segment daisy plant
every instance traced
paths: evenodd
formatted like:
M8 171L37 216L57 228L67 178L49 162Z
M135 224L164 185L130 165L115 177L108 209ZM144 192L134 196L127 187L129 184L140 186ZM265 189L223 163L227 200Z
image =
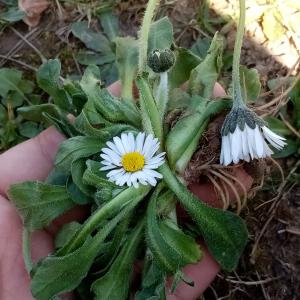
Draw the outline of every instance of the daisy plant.
M68 291L75 291L79 299L122 300L166 299L166 277L173 275L172 293L180 281L193 286L193 281L182 272L184 265L198 263L202 257L201 247L194 236L201 236L214 258L224 270L230 271L235 269L247 241L248 235L244 221L233 212L210 207L188 190L183 174L199 144L202 136L212 117L230 108L222 129L221 163L225 165L243 160L266 157L272 153L264 138L275 148L280 149L286 144L283 139L268 129L266 123L247 107L243 101L239 79L239 62L244 22L244 0L240 0L241 15L234 53L233 72L233 99L213 99L213 88L218 78L222 65L223 38L216 33L205 58L200 58L189 50L174 45L172 25L166 17L153 22L159 0L149 0L137 41L132 37L115 37L116 58L122 89L120 98L113 96L103 85L99 68L94 65L88 66L79 81L63 78L60 73L61 63L56 59L45 62L37 71L37 81L40 87L52 97L50 103L23 108L19 112L26 120L42 120L47 124L53 124L68 138L61 144L56 156L54 168L45 182L30 181L12 185L9 191L10 198L19 211L24 223L23 248L24 259L31 278L31 289L34 299L48 300ZM70 222L61 229L55 240L55 251L35 264L31 262L30 237L32 232L46 227L59 216L75 206L89 208L90 212L84 222ZM131 289L131 280L136 260L143 261L143 271L138 285ZM176 209L180 205L191 218L177 223L179 216ZM186 91L179 89L184 82L188 82ZM76 120L70 121L67 113L72 113ZM132 91L137 88L139 93L135 97Z
M265 121L261 119L258 115L246 106L244 96L243 98L240 80L240 59L245 23L245 1L240 1L240 17L237 32L234 50L232 78L233 94L233 102L232 109L226 117L221 131L222 137L222 145L221 150L220 163L224 165L228 165L232 162L236 164L241 160L250 161L250 159L254 159L265 158L271 156L273 152L265 141L265 139L276 149L281 150L286 144L284 138L276 134L269 129Z

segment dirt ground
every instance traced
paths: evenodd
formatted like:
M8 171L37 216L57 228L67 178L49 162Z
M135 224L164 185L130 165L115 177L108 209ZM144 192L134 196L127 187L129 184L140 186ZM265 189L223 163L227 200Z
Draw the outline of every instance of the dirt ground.
M294 184L289 179L296 176L300 176L296 169L300 163L294 158L277 161L268 161L262 166L248 166L250 173L259 168L260 173L242 215L246 220L250 233L250 240L237 270L229 274L222 271L201 298L207 300L222 299L245 300L251 299L292 300L300 299L300 187ZM84 68L77 63L74 54L82 45L70 35L69 24L90 15L87 5L81 5L65 3L60 6L54 1L43 14L38 26L31 28L20 22L6 28L0 35L0 67L15 67L23 70L27 78L33 78L33 72L42 62L39 53L46 58L59 57L63 64L63 74L75 73L80 74ZM247 25L246 35L242 55L242 64L255 68L259 71L264 92L267 92L267 81L278 76L297 73L297 64L300 48L299 38L294 29L297 23L287 26L288 15L284 19L282 36L274 40L269 31L266 35L266 23L270 21L266 10L273 9L275 1L249 0L248 9L251 20ZM237 14L235 7L237 1L229 0L213 0L205 2L198 0L163 1L158 17L167 14L173 21L177 45L190 47L198 37L211 37L217 29L226 37L226 53L230 54L233 48L235 32L235 22ZM123 34L136 34L144 9L146 1L131 0L127 1L116 1L115 10L119 18ZM281 90L266 94L260 101L269 101L283 92ZM210 133L218 133L219 127L211 129ZM284 178L281 178L280 170L284 170ZM296 6L294 14L300 14Z

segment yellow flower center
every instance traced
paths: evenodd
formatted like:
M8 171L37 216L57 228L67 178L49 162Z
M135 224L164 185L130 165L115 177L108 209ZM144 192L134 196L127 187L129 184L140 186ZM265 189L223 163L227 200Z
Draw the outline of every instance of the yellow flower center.
M121 162L124 169L128 172L135 172L143 169L143 168L145 164L145 159L143 155L138 152L133 152L125 154L122 156L122 160Z

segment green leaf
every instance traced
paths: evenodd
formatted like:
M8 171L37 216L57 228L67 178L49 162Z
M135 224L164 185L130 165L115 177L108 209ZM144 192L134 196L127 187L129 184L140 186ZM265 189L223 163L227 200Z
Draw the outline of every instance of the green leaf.
M186 235L174 224L170 227L167 223L158 220L157 211L157 203L159 196L160 189L157 188L150 201L147 210L147 223L146 234L147 242L155 260L166 273L174 274L182 267L190 263L195 263L200 260L201 256L200 248L192 238Z
M93 199L88 196L80 190L78 186L74 183L71 177L72 176L69 176L66 184L66 188L69 195L73 202L77 204L82 205L89 204L93 202Z
M259 95L260 95L261 89L261 85L258 72L255 68L249 69L244 66L240 66L240 82L244 99L248 102L255 102Z
M86 169L86 159L84 158L79 158L81 159L74 160L71 165L71 171L72 179L75 184L81 191L83 193L88 196L91 196L93 191L92 189L83 182L83 175Z
M116 62L118 69L122 85L122 98L133 99L133 82L137 71L138 57L138 41L132 37L128 37L122 38L120 37L115 39L116 45Z
M114 122L125 122L139 127L141 121L136 105L132 101L120 100L113 96L105 89L100 90L99 85L100 72L97 66L91 65L86 70L80 83L82 88L86 94L88 98L94 105L97 111L101 113L107 120Z
M97 188L101 188L105 187L110 188L116 188L117 186L112 182L108 180L107 179L105 172L101 171L100 172L101 163L97 161L90 160L86 160L86 165L87 167L83 175L83 182L84 182L89 185L94 186Z
M167 137L166 142L166 148L169 161L172 167L176 164L188 149L188 156L186 153L185 162L183 165L187 163L191 157L197 146L200 138L206 127L206 124L209 118L227 108L230 106L231 102L227 100L220 100L210 101L198 96L193 96L189 102L193 104L187 110L193 112L188 115L178 120L174 127L172 128ZM191 146L192 144L192 149L189 149Z
M247 242L248 234L246 226L243 220L234 213L210 207L205 204L188 191L186 187L177 179L169 168L166 163L158 169L163 176L164 180L169 187L175 194L180 202L188 213L193 219L196 224L199 231L203 237L210 252L219 263L224 270L231 271L236 268L237 264Z
M97 12L97 15L100 21L104 32L111 42L113 42L119 34L119 28L118 19L113 13L111 8L107 8Z
M103 141L96 137L82 136L76 136L65 141L60 145L55 161L55 166L59 169L64 171L68 174L71 170L71 164L76 160L80 158L85 158L100 152L104 145Z
M58 107L56 105L52 104L39 104L41 105L27 106L21 107L17 109L17 112L24 118L31 121L38 122L45 121L45 119L43 115L43 113L47 113L54 116L59 117L60 115L60 111Z
M66 291L70 291L77 287L77 286L86 275L92 264L95 255L91 249L93 239L87 238L84 244L74 252L62 257L48 256L37 265L32 277L31 291L35 299L40 300L47 300L51 299L55 296Z
M43 228L50 223L54 219L74 206L73 202L67 193L65 187L50 185L45 183L29 181L27 182L19 183L11 186L9 190L9 196L17 208L24 222L24 226L30 229L39 229Z
M211 38L204 37L204 38L199 37L192 46L191 49L191 50L194 54L198 56L202 59L204 59L206 56L208 52L211 42Z
M287 139L287 143L282 150L278 151L272 155L272 157L277 159L280 158L285 158L290 156L298 152L297 151L299 148L300 150L300 144L299 139L295 141L296 140Z
M110 44L106 37L101 33L100 32L96 32L89 28L88 22L84 21L80 21L82 22L77 22L72 24L71 29L73 35L79 39L84 43L86 47L97 52L106 53L110 53L111 49Z
M105 86L109 86L111 84L115 82L119 79L117 66L116 65L115 63L108 63L110 64L106 64L101 67L101 78Z
M270 129L276 133L281 136L287 136L292 134L289 128L280 120L275 117L272 117L270 116L263 119L267 122Z
M1 103L0 106L0 122L4 124L8 117L8 114L6 109Z
M79 51L75 56L76 59L80 64L85 65L90 65L94 64L99 65L101 66L105 64L114 62L116 58L114 53L106 53L102 54L93 52L91 51Z
M7 10L7 11L0 13L0 20L6 21L9 22L14 22L22 20L26 15L25 11L22 11L20 10L16 7L12 7Z
M55 248L60 248L70 240L71 240L82 225L79 223L75 221L74 221L64 225L60 231L59 231L55 237Z
M60 108L67 111L70 111L70 106L71 104L69 100L65 91L64 90L60 81L61 64L58 59L51 59L41 65L38 70L36 74L37 78L37 82L40 88L47 92L51 96L52 96L55 104Z
M169 72L169 78L170 88L171 90L176 87L178 87L189 79L191 72L201 61L201 59L190 51L186 49L182 48L178 48L175 53L176 57L176 60L174 65Z
M102 277L95 281L92 285L91 289L95 294L97 299L105 300L116 299L127 299L127 295L129 290L129 286L131 274L133 270L133 264L135 259L139 244L142 238L144 226L144 222L140 222L132 232L132 233L128 238L120 253L112 265L107 273Z
M58 251L55 256L48 256L40 262L38 264L34 269L32 273L32 278L31 291L36 300L48 300L64 292L74 290L86 276L100 248L107 237L121 220L125 218L134 206L129 205L121 211L118 215L108 222L92 238L87 234L84 240L73 252L63 255Z
M27 122L23 122L20 127L19 130L20 134L25 137L30 138L31 138L39 134L42 130L42 128L37 125L39 124L29 121Z
M148 53L149 53L153 50L157 49L161 49L170 48L173 42L173 28L172 24L168 18L169 17L164 17L152 23L150 28L148 42Z
M142 283L142 290L138 291L135 297L135 300L166 300L165 284L165 280L163 272L161 270L150 255L145 257L143 274Z
M188 90L192 95L198 95L208 99L210 99L212 95L214 86L218 78L222 65L223 41L223 37L216 33L212 41L206 57L191 73Z
M8 92L11 91L18 91L19 94L23 96L24 94L20 88L19 89L19 85L21 81L22 76L22 72L18 70L5 68L1 68L0 71L0 96L4 98L7 97Z

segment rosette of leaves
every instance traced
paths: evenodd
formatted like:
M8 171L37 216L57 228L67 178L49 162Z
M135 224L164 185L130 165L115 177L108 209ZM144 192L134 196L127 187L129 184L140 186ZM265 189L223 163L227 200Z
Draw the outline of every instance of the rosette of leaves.
M211 253L224 269L230 271L236 267L247 240L247 232L244 222L232 212L209 207L190 193L178 177L191 158L211 117L229 106L231 101L224 99L212 100L212 91L221 69L223 40L216 34L203 60L187 49L175 48L176 62L169 74L172 97L167 108L167 113L162 120L152 94L156 81L154 74L149 75L150 70L137 75L137 42L133 37L115 38L119 77L122 83L122 96L118 98L110 94L106 88L101 88L101 70L95 65L89 65L80 81L63 80L60 76L60 64L58 60L50 60L42 65L37 74L38 85L51 96L52 102L21 110L23 116L31 120L42 118L55 125L68 137L61 145L56 156L54 169L45 182L25 182L11 186L9 193L22 217L25 229L31 232L45 227L57 217L76 205L89 205L92 211L84 223L68 223L57 236L55 252L43 259L30 270L32 281L31 289L34 297L39 300L50 300L64 292L75 290L82 299L127 299L131 296L137 299L165 299L165 278L174 274L173 290L180 280L192 285L191 281L180 269L187 264L198 262L202 258L201 250L187 224L178 225L174 216L176 205L180 203L191 217L197 234L203 237ZM155 187L141 185L137 188L117 186L106 178L105 173L100 171L100 152L105 143L123 132L138 132L146 130L145 125L159 138L167 156L166 163L159 169L164 179ZM149 50L170 48L173 43L172 25L166 17L152 24L148 42ZM145 261L141 285L136 295L132 295L130 287L134 264L137 259ZM178 120L171 125L167 123L167 114L179 113ZM179 91L180 84L189 80L187 92ZM132 92L134 83L139 91L138 99L134 99ZM66 116L70 112L76 117L72 124ZM28 262L28 250L25 254Z

